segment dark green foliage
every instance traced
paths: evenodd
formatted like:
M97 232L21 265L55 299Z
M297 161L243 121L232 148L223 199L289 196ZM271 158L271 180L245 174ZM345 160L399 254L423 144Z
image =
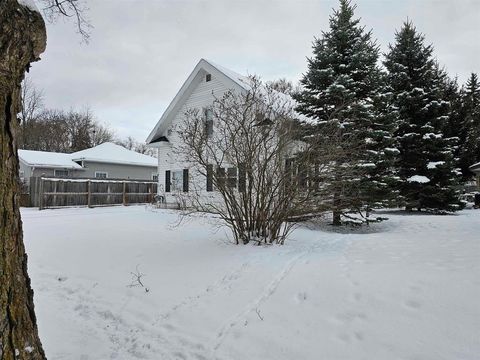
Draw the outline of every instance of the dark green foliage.
M460 158L462 173L466 181L473 176L468 167L476 163L480 162L480 85L477 74L472 73L462 92L462 99L464 118L463 130L465 139L460 154Z
M395 36L395 44L391 45L384 63L388 71L388 81L394 95L395 106L398 110L398 127L395 133L400 152L397 168L400 179L399 190L407 208L427 209L435 211L454 211L460 208L458 198L454 188L459 180L455 168L455 152L458 141L457 137L448 137L445 131L449 122L451 107L448 95L448 77L444 70L440 69L433 57L433 49L431 45L425 45L424 36L418 32L411 22L406 22Z
M391 165L395 154L391 132L395 125L389 96L380 94L385 85L384 79L377 65L378 57L378 48L370 32L366 32L354 15L355 6L346 0L340 0L340 6L330 18L330 29L313 42L313 57L308 60L308 69L301 81L303 89L294 96L298 103L297 111L313 119L310 130L308 141L315 137L316 144L329 143L328 139L321 139L324 134L332 134L332 129L336 129L339 150L336 159L331 165L331 170L328 175L323 174L321 182L325 191L333 195L330 206L334 213L334 224L340 224L340 214L346 215L350 211L360 211L382 203L392 193L387 189L392 179Z

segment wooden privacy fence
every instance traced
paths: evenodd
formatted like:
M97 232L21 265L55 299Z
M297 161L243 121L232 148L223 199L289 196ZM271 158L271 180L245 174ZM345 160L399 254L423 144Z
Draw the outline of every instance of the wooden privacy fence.
M50 178L43 177L39 178L32 178L30 182L30 190L31 202L33 206L38 206L40 210L47 208L74 206L86 206L90 207L111 205L147 203L153 202L154 196L157 192L157 183L153 181L110 179L78 179Z

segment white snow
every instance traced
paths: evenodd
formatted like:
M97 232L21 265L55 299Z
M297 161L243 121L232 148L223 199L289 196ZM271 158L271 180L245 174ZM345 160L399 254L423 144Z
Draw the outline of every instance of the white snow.
M384 149L385 151L395 153L400 153L400 151L396 148L390 147L388 147Z
M82 167L74 161L83 161L81 160L96 162L120 164L156 167L158 163L158 159L125 148L110 142L106 142L97 146L70 154L40 151L24 150L18 150L20 159L31 166L38 167L56 167L78 169L82 169Z
M229 243L226 233L200 218L193 218L178 229L173 226L178 218L174 212L139 206L110 208L45 210L22 209L26 243L40 333L48 358L53 360L68 359L96 360L101 359L211 359L248 360L333 359L418 359L427 360L476 359L479 353L480 244L478 240L479 211L463 211L455 216L408 215L403 213L385 214L390 220L355 233L334 232L328 225L297 229L284 246L236 246ZM148 292L141 287L129 287L137 266Z
M446 163L443 161L438 161L436 162L430 162L427 164L427 168L430 169L434 169L438 167L436 166L440 166Z
M17 0L17 2L21 5L26 7L32 11L39 12L40 12L34 1L35 0Z
M423 139L430 139L434 138L438 139L443 137L442 134L428 133L427 133L423 135Z
M478 163L476 163L470 166L469 168L472 169L479 167L480 167L480 162Z
M61 168L82 169L82 167L78 164L73 161L72 160L69 154L61 153L38 151L28 150L18 150L18 154L20 159L24 162L31 166L40 167L50 167L54 168L57 167Z
M111 163L147 166L157 166L158 162L156 158L149 156L127 149L122 146L110 142L106 142L94 147L73 153L70 156L72 160L78 161L82 160L91 161Z
M414 175L407 179L408 182L426 183L430 182L430 179L428 177L420 175Z

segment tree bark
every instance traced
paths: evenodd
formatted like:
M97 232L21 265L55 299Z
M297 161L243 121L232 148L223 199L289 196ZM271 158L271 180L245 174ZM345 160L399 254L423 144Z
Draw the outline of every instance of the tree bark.
M25 72L29 70L30 63L37 60L46 47L46 31L44 22L40 13L20 4L15 0L0 0L0 7L0 164L0 331L0 360L25 359L45 359L45 355L39 338L34 310L33 295L27 270L27 257L23 243L22 226L19 209L19 168L17 148L17 137L19 129L17 114L20 110L20 88Z

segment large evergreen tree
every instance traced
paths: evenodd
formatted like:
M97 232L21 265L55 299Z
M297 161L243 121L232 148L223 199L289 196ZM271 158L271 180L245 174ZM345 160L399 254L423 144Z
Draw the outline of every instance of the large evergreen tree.
M378 57L378 48L370 32L366 32L354 15L355 6L347 0L340 0L340 6L330 18L330 29L313 42L313 57L308 59L308 69L301 80L302 90L294 96L298 103L297 111L312 119L314 124L308 136L322 137L324 133L331 134L333 128L337 133L341 150L336 160L331 164L332 168L327 175L323 174L322 187L333 195L330 207L333 211L335 226L340 224L342 215L347 215L349 211L360 211L379 199L374 199L374 195L386 194L383 189L387 183L381 179L381 169L386 167L384 148L394 149L388 146L390 127L382 123L375 106L380 103L384 110L388 108L386 99L379 96L382 79L381 73L377 65Z
M389 73L388 80L393 93L399 116L398 128L395 134L398 141L400 153L398 164L398 172L400 179L399 188L407 209L425 209L437 211L453 211L459 209L459 202L454 187L458 180L455 168L455 148L458 138L444 136L450 113L450 104L447 100L446 87L448 80L446 73L440 69L433 56L433 47L425 44L424 36L418 32L411 22L406 22L395 36L395 44L389 46L389 50L384 63Z

